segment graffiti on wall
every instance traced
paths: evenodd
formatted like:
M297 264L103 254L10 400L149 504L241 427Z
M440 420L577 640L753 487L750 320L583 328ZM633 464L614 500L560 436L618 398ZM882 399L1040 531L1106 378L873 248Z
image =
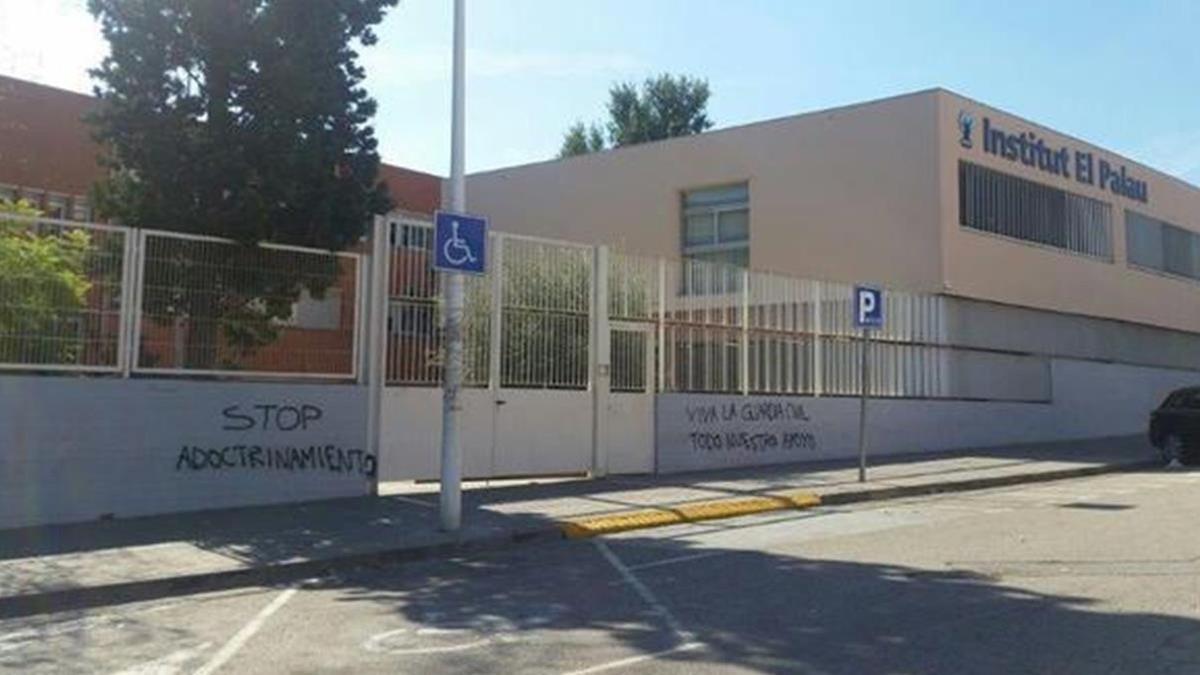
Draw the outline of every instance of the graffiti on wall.
M297 472L324 472L374 477L377 471L377 460L374 455L358 448L350 448L327 442L311 442L313 438L303 438L302 433L319 433L324 411L319 405L307 404L256 403L248 405L237 404L225 407L220 411L219 428L226 437L231 433L254 434L297 434L296 438L282 442L254 443L250 438L245 442L214 444L184 444L177 455L175 467L177 471L259 470Z
M747 401L729 401L717 403L688 404L684 406L688 440L693 453L740 453L753 454L779 452L814 451L818 449L818 439L809 426L810 420L802 402L754 399Z

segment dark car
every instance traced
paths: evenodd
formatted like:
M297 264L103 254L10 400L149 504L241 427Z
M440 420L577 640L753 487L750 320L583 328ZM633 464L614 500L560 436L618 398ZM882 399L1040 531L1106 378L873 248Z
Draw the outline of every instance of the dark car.
M1195 458L1196 451L1200 446L1200 387L1188 387L1171 392L1157 409L1150 414L1149 437L1153 446L1159 449L1165 462L1173 460L1189 461Z

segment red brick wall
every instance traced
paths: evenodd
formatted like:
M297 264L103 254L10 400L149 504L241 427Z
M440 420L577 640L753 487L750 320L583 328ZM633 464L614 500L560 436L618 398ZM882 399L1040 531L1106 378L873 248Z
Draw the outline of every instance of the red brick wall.
M95 108L97 101L94 97L0 75L0 184L19 188L30 193L52 192L67 195L87 196L91 186L103 173L97 162L100 147L92 140L90 129L82 120L83 116ZM397 208L419 214L430 214L439 207L441 179L437 176L383 163L379 176L388 187Z
M97 162L99 148L82 118L97 106L96 98L0 75L0 197L6 196L5 188L16 188L22 196L44 209L47 205L46 193L85 198L102 171ZM307 372L347 372L350 367L350 349L356 303L353 275L345 274L338 284L342 289L341 327L336 330L285 328L277 341L237 360L248 370ZM396 208L412 214L430 214L440 206L441 177L383 163L379 178L387 185ZM172 366L174 359L174 326L144 320L143 331L146 365Z
M96 100L88 96L0 76L0 185L19 188L24 196L41 205L42 193L49 191L63 195L86 197L92 184L102 173L96 162L99 151L81 117L95 108Z
M380 171L380 178L387 185L393 201L398 209L419 214L431 214L441 206L441 177L390 165L382 164Z

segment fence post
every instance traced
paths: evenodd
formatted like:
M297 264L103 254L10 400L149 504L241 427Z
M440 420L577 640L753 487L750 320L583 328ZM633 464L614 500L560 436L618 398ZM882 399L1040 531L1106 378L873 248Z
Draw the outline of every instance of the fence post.
M371 304L373 300L373 255L360 255L356 262L355 322L354 326L353 351L354 357L353 366L356 376L355 380L358 385L368 386L369 356L367 346ZM385 341L385 352L388 345Z
M375 217L372 233L371 269L369 321L366 339L368 398L367 421L367 436L368 452L375 457L377 467L373 481L372 493L378 495L379 476L383 463L381 443L382 407L384 394L385 344L386 319L389 305L388 270L390 259L389 222L383 217Z
M488 378L488 387L492 403L489 448L489 478L496 475L496 452L498 443L499 417L504 400L499 397L502 379L503 354L502 350L503 340L504 258L507 239L503 233L494 233L492 238L490 269L489 342Z
M126 316L129 323L126 332L128 343L124 346L128 348L127 365L130 372L137 368L140 356L142 324L141 315L144 293L147 238L146 233L140 229L132 229L129 234L134 238L134 248L132 254L132 265L130 279L132 280L131 299L129 310Z
M813 395L819 397L823 394L822 314L822 287L821 282L813 282L811 286L813 293L812 301L814 310L812 331L813 337L813 357L812 361L813 375Z
M749 356L749 345L750 287L749 289L750 275L749 270L741 270L741 277L741 311L740 315L741 321L740 350L740 390L743 395L748 395L750 391Z
M657 319L656 343L657 359L656 367L657 391L661 393L666 391L666 356L667 352L665 320L666 310L667 262L665 258L659 257L657 261L657 308L658 312Z
M933 375L935 382L934 388L937 397L952 397L954 394L952 382L952 350L946 346L952 343L947 322L947 313L950 309L949 305L950 301L943 296L934 296L934 311L936 330L937 353L937 357Z
M593 284L591 305L592 335L590 355L592 363L593 422L592 427L592 477L605 477L608 472L608 409L611 386L611 340L608 303L609 251L607 246L596 246L594 250L592 280Z
M138 275L135 268L138 264L138 240L139 230L127 229L124 233L123 265L121 279L120 312L118 332L118 364L123 378L130 378L136 355L136 351L133 345L133 326L134 318L139 313L134 306L135 291Z
M502 371L503 305L504 257L506 239L505 234L495 232L491 250L490 271L491 275L490 282L489 355L489 366L488 385L495 400L500 387Z

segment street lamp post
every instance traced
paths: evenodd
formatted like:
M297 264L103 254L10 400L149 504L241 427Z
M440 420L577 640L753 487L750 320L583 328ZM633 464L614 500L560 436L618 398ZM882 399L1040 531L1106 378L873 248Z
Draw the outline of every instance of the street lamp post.
M458 531L461 526L461 440L459 436L459 417L462 409L459 397L462 384L463 358L463 340L462 327L464 303L464 278L461 272L444 272L445 314L444 332L445 348L441 458L440 506L441 528L446 531ZM453 25L452 98L452 116L450 178L451 210L458 213L465 212L464 155L464 92L465 88L464 63L464 0L455 0Z

